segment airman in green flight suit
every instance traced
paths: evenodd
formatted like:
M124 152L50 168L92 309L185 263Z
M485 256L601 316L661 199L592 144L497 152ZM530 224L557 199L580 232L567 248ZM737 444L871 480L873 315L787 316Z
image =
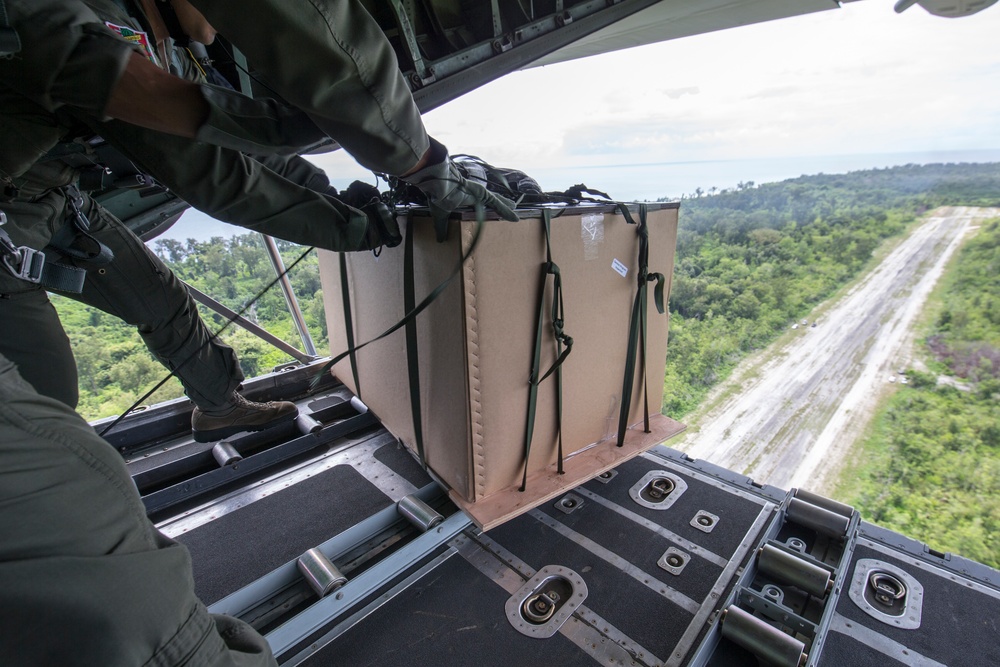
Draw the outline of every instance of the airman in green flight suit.
M238 152L281 152L316 139L318 125L372 168L403 176L420 187L437 210L483 203L516 218L508 203L461 179L442 146L427 137L383 36L358 3L346 0L273 0L279 11L298 3L348 21L338 42L331 31L310 56L331 66L316 76L287 81L283 91L309 114L269 102L242 99L167 77L135 46L122 41L96 12L78 0L0 0L20 41L20 53L0 61L0 207L9 221L1 229L10 241L0 268L0 536L0 663L23 665L275 665L264 638L236 619L210 616L194 595L188 551L154 530L119 455L66 405L76 402L66 376L73 359L59 322L40 285L24 280L23 250L41 251L75 269L93 262L66 257L65 246L78 243L88 255L94 247L72 224L82 214L89 222L87 233L114 251L114 259L87 270L80 298L135 323L153 352L169 366L195 351L195 371L181 373L185 388L204 414L235 400L239 370L231 351L206 341L204 327L176 279L132 234L75 186L75 169L43 157L78 122L94 129L181 196L218 217L338 251L377 246L369 218L326 195L324 181L293 158L276 171ZM287 27L266 37L275 49L301 42ZM282 419L281 406L234 406ZM252 41L235 23L225 29ZM18 365L32 373L28 383L19 376ZM339 92L368 98L350 103ZM52 246L61 234L71 243ZM361 116L342 116L343 107Z
M15 244L41 250L66 230L74 218L74 202L91 224L88 233L109 248L116 258L105 267L88 272L81 294L71 296L135 324L148 347L161 362L174 369L196 407L192 418L195 437L201 440L220 439L240 430L266 428L294 417L294 407L287 403L254 404L234 392L243 378L232 350L210 337L183 286L142 243L90 199L71 190L78 171L57 161L36 163L24 171L25 155L44 154L42 139L5 123L11 131L0 133L0 172L14 193L4 205L9 220L6 229ZM148 173L196 207L220 219L301 243L338 251L377 247L383 239L371 217L328 195L326 175L299 157L262 163L237 151L102 118L103 111L67 106L52 114L47 141L82 124L108 141ZM331 65L319 72L340 72L339 79L322 74L315 86L326 93L309 103L329 105L331 111L320 118L343 146L353 146L365 164L382 172L411 175L417 185L436 195L431 199L448 208L479 201L510 211L497 196L464 187L439 143L435 153L400 73L387 41L367 13L355 1L329 3L360 44L345 59L343 49L317 45ZM76 405L76 373L69 344L42 289L0 273L0 313L12 325L0 341L0 350L19 365L22 374L40 391ZM114 0L88 0L87 5L114 31L141 35L147 57L165 60L176 53ZM26 126L37 118L32 100L0 87L0 116L31 117ZM279 114L298 141L325 136L308 120L288 112ZM94 42L101 31L91 24L83 36ZM291 78L302 74L283 70L278 75ZM223 115L213 106L209 121ZM220 132L199 132L210 139ZM0 62L0 81L4 80L4 64ZM433 153L438 163L425 165ZM7 2L14 10L21 0Z

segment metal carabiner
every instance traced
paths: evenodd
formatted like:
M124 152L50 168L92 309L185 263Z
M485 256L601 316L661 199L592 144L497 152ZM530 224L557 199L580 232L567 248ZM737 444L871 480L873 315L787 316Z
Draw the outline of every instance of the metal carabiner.
M81 205L83 202L83 197L78 188L74 185L68 185L65 189L72 215L74 226L80 231L84 232L89 231L90 222L86 215L82 212Z

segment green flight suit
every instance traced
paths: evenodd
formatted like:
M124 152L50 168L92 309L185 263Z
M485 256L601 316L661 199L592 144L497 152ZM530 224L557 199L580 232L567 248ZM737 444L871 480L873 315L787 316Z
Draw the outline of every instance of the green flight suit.
M23 153L34 159L44 151L28 150L36 141L22 142L23 131L42 125L50 144L73 122L86 124L190 204L220 219L299 243L335 250L357 250L367 227L367 216L324 193L329 184L323 172L301 158L255 160L236 151L151 131L117 121L102 122L96 102L85 108L63 108L58 115L48 114L31 100L0 84L0 119L22 120L23 128L0 122L0 174L6 173L10 184L18 186L17 196L3 205L9 219L6 229L16 244L41 250L59 228L68 224L65 193L55 188L73 181L74 175L60 172L52 176L53 164L36 166L26 173L12 173L8 170L23 168ZM202 410L219 408L243 378L231 349L210 338L182 284L135 237L87 198L87 212L95 226L94 235L111 247L117 257L104 273L90 271L83 294L71 296L135 324L155 357L177 373L188 395ZM18 364L22 374L38 389L75 407L77 398L76 370L69 345L56 315L40 289L0 272L0 316L6 324L0 350ZM89 9L104 20L141 29L113 0L88 0ZM408 91L404 91L403 110L414 107ZM393 135L374 143L384 146L391 141L404 145ZM380 32L376 50L389 47ZM417 115L416 135L426 138ZM377 165L391 171L393 158ZM355 74L348 71L343 77L347 81ZM6 82L0 65L0 83Z
M320 129L334 139L362 165L373 170L398 175L411 169L429 148L429 139L390 44L381 30L359 0L189 0L219 32L242 50L251 64L286 101L305 112Z
M83 198L82 210L90 222L90 234L114 252L114 260L102 267L88 270L82 293L65 295L113 315L137 327L138 332L155 358L176 372L190 399L203 409L221 407L244 378L233 349L211 337L184 285L140 239L88 196ZM64 330L43 289L0 271L0 352L16 363L24 377L40 392L76 407L78 396L76 365ZM17 245L44 248L53 234L68 225L69 200L65 189L47 186L38 192L22 181L21 195L14 201L0 203L8 218L9 235ZM47 170L47 184L57 171L69 179L76 173L53 164L40 166L27 175Z
M188 396L202 409L220 409L244 378L235 354L230 347L212 339L185 287L146 245L85 193L80 204L90 223L89 233L113 252L114 260L105 266L89 270L82 293L65 295L107 312L135 326L152 354L167 367L176 370ZM15 90L22 77L0 78L11 85L0 88L0 120L15 119L15 124L0 123L0 167L14 170L4 172L12 191L0 199L0 206L9 219L4 228L16 246L45 249L54 237L70 225L69 191L64 187L77 181L77 171L57 160L40 161L26 168L22 165L37 157L67 131L73 119L64 106L51 113ZM0 352L16 363L21 373L39 392L75 407L78 399L77 371L69 341L44 289L0 271L0 318L5 323L0 338ZM87 35L99 35L108 29L94 16L88 17ZM126 25L127 15L103 15L121 25ZM74 113L90 117L96 114L74 106ZM46 251L50 261L61 256L51 248ZM46 16L36 17L29 25L34 26L50 18ZM42 127L48 135L31 133L32 127ZM73 88L67 81L59 85L62 92ZM25 141L21 132L27 129L30 141ZM49 141L35 145L34 139ZM117 45L125 42L108 38ZM99 39L91 36L86 43Z
M231 617L210 615L195 595L188 549L161 534L146 518L144 507L119 454L63 403L38 394L19 376L12 362L0 356L0 536L0 664L21 667L123 666L258 667L277 665L265 640L249 626Z

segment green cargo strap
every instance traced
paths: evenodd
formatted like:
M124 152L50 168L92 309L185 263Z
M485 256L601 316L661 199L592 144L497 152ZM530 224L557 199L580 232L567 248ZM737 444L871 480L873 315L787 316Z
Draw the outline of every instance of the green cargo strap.
M629 336L617 434L617 446L622 448L628 424L636 366L636 357L641 352L641 368L644 397L644 432L649 432L648 386L645 372L648 308L647 286L649 282L658 282L654 291L655 304L659 313L665 314L664 293L666 279L662 273L648 273L648 249L649 234L646 220L647 208L645 204L640 204L637 231L639 238L637 288L630 319ZM626 205L620 203L616 205L628 224L636 224Z
M542 264L542 276L538 301L539 309L536 327L535 344L529 386L529 395L526 426L523 479L519 491L524 492L526 488L528 465L535 421L538 386L555 371L556 375L556 424L558 435L558 473L563 475L563 449L561 421L562 413L562 365L572 350L573 339L564 333L564 312L560 268L552 261L551 244L551 209L542 209L542 213L546 246L546 262ZM550 320L556 344L557 358L551 367L539 378L541 356L547 280L548 275L553 275L553 293Z
M450 274L416 306L405 314L403 318L375 337L363 343L356 345L334 357L319 370L310 382L310 386L314 389L318 386L324 375L343 359L367 346L384 338L404 327L406 323L416 317L435 301L448 286L461 272L464 264L474 251L478 244L485 219L485 209L478 204L475 208L476 214L476 225L469 248L463 254Z
M419 363L417 332L415 317L407 321L405 326L406 348L410 401L415 443L420 463L426 467L422 428ZM404 253L404 312L411 312L415 307L415 287L413 249L414 225L411 219L406 226Z
M348 273L344 253L338 253L341 286L344 314L344 322L353 380L357 397L361 400L361 390L358 371L358 366L354 341L354 332Z

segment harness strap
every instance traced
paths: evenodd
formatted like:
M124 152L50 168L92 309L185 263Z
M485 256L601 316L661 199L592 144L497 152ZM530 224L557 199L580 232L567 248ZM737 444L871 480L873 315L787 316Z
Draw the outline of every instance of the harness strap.
M16 246L10 237L2 227L6 222L6 215L0 210L0 254L3 268L14 277L33 284L38 284L47 289L68 292L81 293L86 276L85 269L48 261L44 252L24 246Z
M169 30L160 13L157 4L154 0L136 0L136 3L140 8L150 27L154 43L154 47L160 60L162 69L169 70L170 62L166 41L169 37Z
M648 273L648 246L649 234L646 220L647 208L645 204L640 204L637 231L639 239L637 289L630 320L628 344L617 435L617 446L622 447L627 429L637 362L637 356L641 355L641 369L644 398L644 432L650 432L649 424L648 385L645 371L647 351L646 352L648 308L648 282L658 283L654 289L654 302L659 313L665 314L664 293L666 279L662 273ZM628 224L636 224L625 204L616 205Z
M89 233L90 221L81 209L83 198L75 184L63 188L70 210L67 220L70 224L63 226L50 240L47 246L70 258L74 264L84 269L97 268L109 264L114 258L113 251Z
M406 322L405 329L407 363L411 412L415 443L419 459L422 465L426 466L422 428L422 420L418 344L416 324L416 318L411 318ZM411 221L407 224L405 237L403 281L404 312L411 312L415 307L414 244L414 226Z
M520 491L526 491L527 472L536 414L538 386L555 371L556 375L556 423L558 435L558 473L563 474L562 410L562 365L572 350L573 339L564 333L564 312L561 275L559 268L552 260L551 245L551 210L543 208L542 213L546 246L546 261L542 266L542 279L540 283L539 309L536 327L535 345L529 382L529 394L525 440L524 469ZM553 276L553 288L552 305L549 317L555 340L557 357L552 366L539 377L545 312L545 293L549 275Z

